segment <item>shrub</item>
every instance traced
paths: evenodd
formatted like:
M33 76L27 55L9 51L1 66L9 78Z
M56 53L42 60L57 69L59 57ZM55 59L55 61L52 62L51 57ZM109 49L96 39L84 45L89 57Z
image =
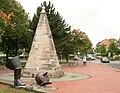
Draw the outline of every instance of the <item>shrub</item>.
M120 57L119 56L114 59L119 60L120 60Z

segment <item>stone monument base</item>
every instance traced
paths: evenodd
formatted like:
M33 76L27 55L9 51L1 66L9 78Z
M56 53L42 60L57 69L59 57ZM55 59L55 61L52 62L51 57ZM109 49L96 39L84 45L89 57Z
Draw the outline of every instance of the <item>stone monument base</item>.
M63 76L64 74L64 72L60 70L62 69L59 67L57 67L50 69L47 68L49 67L45 68L43 70L43 67L40 71L38 68L24 68L21 75L24 77L30 77L34 78L35 77L37 73L42 72L43 73L48 72L48 76L51 78L59 78Z

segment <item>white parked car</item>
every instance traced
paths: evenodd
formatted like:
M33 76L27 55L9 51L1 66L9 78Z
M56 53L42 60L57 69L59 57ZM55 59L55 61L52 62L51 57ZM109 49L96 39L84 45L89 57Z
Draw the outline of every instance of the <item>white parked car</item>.
M109 63L110 62L108 58L107 57L103 57L102 59L101 57L101 62L104 63Z
M91 60L95 60L95 57L91 56L90 58Z
M91 60L95 60L95 57L92 56L92 54L87 54L87 57L91 59Z

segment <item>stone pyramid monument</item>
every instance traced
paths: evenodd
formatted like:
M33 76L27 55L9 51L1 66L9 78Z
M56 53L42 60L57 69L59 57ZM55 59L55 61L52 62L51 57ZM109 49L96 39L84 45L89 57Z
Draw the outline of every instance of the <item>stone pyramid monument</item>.
M48 21L47 16L45 10L44 6L41 11L39 21L37 27L33 41L30 53L29 52L29 57L25 67L25 72L30 72L31 75L35 75L40 72L48 72L49 77L59 77L64 74L63 73L61 70L61 66L59 64L58 58L56 52L56 51L53 40L51 32Z

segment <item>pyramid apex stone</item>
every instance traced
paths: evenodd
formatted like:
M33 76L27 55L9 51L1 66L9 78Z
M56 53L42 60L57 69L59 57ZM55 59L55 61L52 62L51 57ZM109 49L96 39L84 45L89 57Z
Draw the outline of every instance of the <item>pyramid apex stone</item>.
M45 8L43 5L42 9L41 14L44 13L46 13Z

